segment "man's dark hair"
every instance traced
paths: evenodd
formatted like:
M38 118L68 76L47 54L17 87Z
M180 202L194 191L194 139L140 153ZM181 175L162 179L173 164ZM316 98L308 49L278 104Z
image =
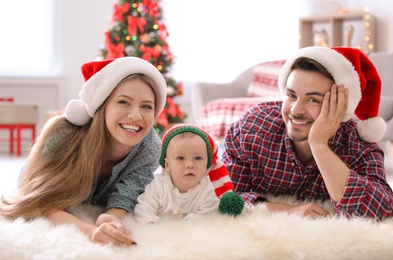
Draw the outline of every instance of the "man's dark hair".
M322 65L318 62L312 59L304 57L298 57L294 62L291 67L291 71L293 71L295 69L300 69L308 71L314 71L319 72L334 82L336 81L334 79L328 70Z

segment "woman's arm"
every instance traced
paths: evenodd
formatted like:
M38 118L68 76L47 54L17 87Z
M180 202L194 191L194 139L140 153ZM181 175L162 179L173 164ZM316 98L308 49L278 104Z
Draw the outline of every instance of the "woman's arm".
M46 217L53 222L59 224L72 224L77 226L81 231L87 235L92 242L104 244L123 245L130 245L135 244L135 241L131 239L128 235L130 233L126 226L122 224L118 217L114 215L109 215L113 218L107 216L103 217L100 221L101 214L97 221L98 225L94 225L83 221L75 216L63 210L55 210L46 214ZM116 210L114 214L123 215L124 213L117 211L124 211L115 209ZM111 213L103 213L108 215ZM111 208L110 212L113 212Z

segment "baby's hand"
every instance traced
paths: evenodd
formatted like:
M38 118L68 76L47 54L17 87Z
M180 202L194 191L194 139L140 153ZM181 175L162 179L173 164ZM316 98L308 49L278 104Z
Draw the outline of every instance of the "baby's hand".
M171 219L174 220L180 220L184 218L187 214L187 211L183 209L177 209L179 210L175 210L171 215Z

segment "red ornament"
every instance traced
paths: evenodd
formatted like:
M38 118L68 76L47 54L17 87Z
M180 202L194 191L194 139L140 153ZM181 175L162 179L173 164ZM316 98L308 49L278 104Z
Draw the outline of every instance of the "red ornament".
M119 43L115 46L111 41L110 33L108 30L105 34L105 44L108 52L107 53L106 59L111 59L120 57L124 57L124 47L122 43L121 42Z
M132 16L128 16L127 18L128 26L127 28L130 36L132 36L136 35L136 31L138 27L140 34L143 34L144 32L144 26L146 25L146 21L145 18L142 17L136 18Z
M168 126L168 121L166 108L165 110L165 107L161 113L158 118L157 123L158 124L164 127L164 128Z
M146 33L140 36L140 38L141 42L145 44L147 44L151 42L151 36L148 34Z

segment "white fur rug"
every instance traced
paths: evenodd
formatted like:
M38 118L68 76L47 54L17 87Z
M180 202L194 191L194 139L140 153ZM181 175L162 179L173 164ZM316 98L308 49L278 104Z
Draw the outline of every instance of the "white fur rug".
M103 246L91 243L76 227L65 225L54 226L44 218L28 222L19 219L11 222L0 217L0 259L158 259L330 259L393 259L393 219L377 223L369 220L353 219L349 220L335 216L323 219L313 220L293 215L270 213L261 205L235 218L229 216L217 215L208 216L198 220L172 222L168 220L157 224L137 224L131 215L126 218L126 223L132 231L133 237L139 245L127 247ZM93 217L99 214L99 209L90 207L83 207L75 209L75 214L93 223Z

